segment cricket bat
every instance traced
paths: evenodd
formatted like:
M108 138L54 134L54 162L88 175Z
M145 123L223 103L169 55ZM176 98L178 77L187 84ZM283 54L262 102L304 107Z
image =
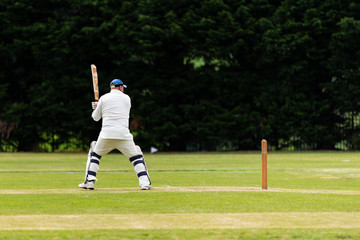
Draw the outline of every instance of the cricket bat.
M99 95L98 80L98 76L96 66L93 64L91 64L91 68L93 84L94 94L95 101L98 101L99 99Z

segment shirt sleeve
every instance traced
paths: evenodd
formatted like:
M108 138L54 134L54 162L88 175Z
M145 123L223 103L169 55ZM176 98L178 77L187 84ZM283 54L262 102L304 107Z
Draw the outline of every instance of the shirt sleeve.
M100 98L97 106L95 110L93 111L91 117L92 115L92 117L95 121L99 121L102 117L102 98Z

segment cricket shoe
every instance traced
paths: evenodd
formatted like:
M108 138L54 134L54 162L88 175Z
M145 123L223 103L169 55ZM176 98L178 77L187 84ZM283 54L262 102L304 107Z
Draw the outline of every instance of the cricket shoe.
M93 181L86 181L78 185L80 188L88 189L90 190L94 190L94 188L95 182Z
M152 186L150 185L142 185L140 186L141 190L151 190L152 188Z

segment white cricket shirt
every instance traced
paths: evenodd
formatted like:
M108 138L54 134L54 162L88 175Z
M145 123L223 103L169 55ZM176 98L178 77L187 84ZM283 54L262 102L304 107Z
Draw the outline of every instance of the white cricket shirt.
M110 92L100 97L98 104L96 108L92 113L92 117L95 121L99 121L102 117L102 128L100 133L99 138L114 139L123 139L132 140L133 137L129 130L129 118L131 105L131 101L129 96L118 90L112 89Z

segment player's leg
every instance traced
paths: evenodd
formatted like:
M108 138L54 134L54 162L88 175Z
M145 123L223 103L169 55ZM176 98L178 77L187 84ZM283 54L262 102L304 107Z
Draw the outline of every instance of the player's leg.
M137 176L139 181L139 185L142 190L149 190L153 187L151 187L151 183L146 165L143 154L139 146L135 145L135 143L131 140L122 140L119 145L119 149L124 155L128 157L134 168L134 170Z
M141 173L141 171L144 171L143 169L140 169L140 171L138 171L143 175L139 177L139 184L142 190L149 190L153 187L151 187L151 182L148 171L145 161L145 159L143 153L141 149L138 145L135 145L136 151L137 149L138 154L142 156L142 159L140 163L142 163L145 170L146 172L146 174L144 174L144 172ZM135 166L137 166L136 162L132 162L132 163L135 169ZM140 168L142 167L140 164Z
M90 163L91 159L91 154L93 151L95 147L96 141L92 141L90 145L90 148L88 154L86 165L85 174L85 178L83 183L79 184L79 187L82 188L87 188L87 177Z
M109 152L115 148L111 145L112 141L108 139L104 139L100 138L97 141L93 150L90 154L89 162L87 168L87 172L85 180L84 185L80 184L79 187L92 190L94 189L94 186L97 181L97 177L96 176L99 169L99 166L101 157Z
M94 186L97 181L97 180L96 176L99 169L100 159L101 159L101 155L98 155L95 151L91 153L91 156L89 165L87 173L86 182L89 183L88 187L86 188L90 189L94 189Z

